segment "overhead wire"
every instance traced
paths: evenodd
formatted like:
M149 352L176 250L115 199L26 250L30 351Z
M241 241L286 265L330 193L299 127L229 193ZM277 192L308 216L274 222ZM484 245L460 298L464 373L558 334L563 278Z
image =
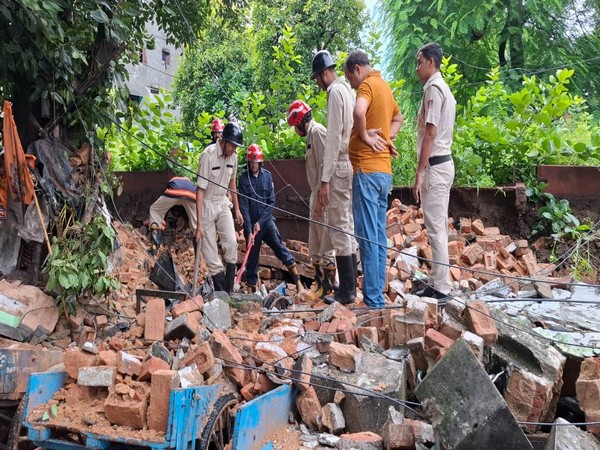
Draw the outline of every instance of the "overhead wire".
M160 156L168 160L187 171L193 173L192 171L175 160L173 160L167 155L151 147L136 136L128 132L115 120L103 112L100 108L84 97L84 100L88 101L98 112L112 122L123 131L127 133L132 137L137 140L146 148L156 153ZM342 232L345 232L330 225L308 218L299 215L282 209L275 206L274 208L295 216L304 220L312 221L322 226ZM67 85L73 88L66 77L54 64L37 45L34 40L34 44L40 52L63 78ZM539 335L539 334L522 329L522 331L552 342L559 344L564 344L556 340ZM554 283L554 281L532 279L525 277L510 277L506 276L505 278L510 278L514 279L541 282ZM592 287L599 287L599 285L595 285L576 283L567 283L571 285L578 285ZM407 255L424 261L436 262L430 260L412 255ZM479 271L468 269L469 271L499 275L492 272ZM583 345L568 344L576 347L593 348L597 348ZM356 239L364 239L377 245L381 244L353 235ZM519 329L519 327L500 321L506 325L515 329ZM468 304L455 297L454 299L466 305ZM221 187L233 193L236 193L227 187ZM263 204L265 203L255 199L249 199ZM210 183L217 184L209 179L205 179ZM498 320L490 315L488 316L493 320ZM23 28L22 24L18 21L19 25ZM196 176L199 178L205 178L198 175ZM453 267L452 265L444 264ZM486 315L483 311L482 314Z

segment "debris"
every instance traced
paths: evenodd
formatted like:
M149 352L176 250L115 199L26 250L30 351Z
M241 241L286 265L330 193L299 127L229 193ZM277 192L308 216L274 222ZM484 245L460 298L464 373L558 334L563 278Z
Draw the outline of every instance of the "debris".
M114 385L116 378L117 371L115 367L105 366L97 366L93 367L81 367L78 372L77 381L79 385L95 387L109 387Z
M600 449L600 441L590 434L580 429L574 425L567 425L569 422L559 417L553 422L558 425L551 427L551 431L544 450L579 450L583 449L590 450L595 450Z
M458 449L491 448L502 450L532 449L531 445L518 425L514 417L494 385L472 351L464 340L458 340L416 388L415 394L431 421L442 445L446 447Z
M219 298L215 298L205 304L202 311L204 316L203 323L209 330L214 331L215 329L226 330L232 326L230 308L228 304Z

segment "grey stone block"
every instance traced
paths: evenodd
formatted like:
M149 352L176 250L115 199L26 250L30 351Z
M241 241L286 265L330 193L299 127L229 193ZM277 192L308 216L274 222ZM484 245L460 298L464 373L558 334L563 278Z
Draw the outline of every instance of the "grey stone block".
M82 386L99 387L111 387L115 382L117 371L116 367L108 366L96 366L94 367L80 367L78 374L77 383Z
M213 331L216 329L226 330L231 328L231 314L229 305L224 301L219 298L216 298L205 304L202 311L203 315L203 323L209 330Z
M485 449L504 450L530 450L532 446L525 436L503 399L472 351L464 340L459 339L449 350L418 386L415 392L434 427L436 434L444 448L459 450Z
M347 391L340 405L346 424L346 432L351 433L370 431L378 433L382 430L388 416L384 412L391 406L403 411L402 406L395 400L406 400L406 371L404 362L391 360L379 354L364 352L362 358L363 363L361 371L353 373L345 373L329 365L313 366L311 382L317 393L320 402L323 406L334 401L335 390L341 389ZM389 398L369 396L369 390L372 394L376 387L376 394L381 394Z
M591 434L580 429L573 425L566 425L570 422L558 417L554 423L559 425L553 427L550 433L544 450L600 450L600 443L597 438Z

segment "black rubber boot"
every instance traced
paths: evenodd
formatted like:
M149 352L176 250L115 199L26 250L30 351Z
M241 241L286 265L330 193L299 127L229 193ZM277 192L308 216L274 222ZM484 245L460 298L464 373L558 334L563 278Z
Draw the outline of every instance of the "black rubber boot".
M219 272L219 273L212 275L211 276L213 283L214 291L225 291L225 276L224 272Z
M355 297L356 282L352 255L346 256L336 256L336 260L339 274L339 288L334 295L325 297L324 302L331 305L334 301L343 304L349 304L354 303L356 296Z
M354 253L350 256L352 256L352 264L354 272L354 288L353 292L355 297L356 297L356 289L358 278L358 266L357 255L358 254Z
M331 263L323 267L324 272L323 283L323 290L321 296L322 299L324 299L326 295L330 295L334 293L335 277L336 271L337 269L335 264Z
M290 265L286 267L291 275L296 287L298 293L300 293L304 288L302 285L300 277L297 266L295 262Z
M229 295L232 292L234 284L236 272L236 264L234 263L226 263L225 282L225 289L224 289Z

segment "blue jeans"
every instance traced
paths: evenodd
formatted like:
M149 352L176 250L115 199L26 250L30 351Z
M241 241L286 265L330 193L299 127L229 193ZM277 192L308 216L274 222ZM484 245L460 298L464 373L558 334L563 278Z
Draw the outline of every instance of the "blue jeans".
M258 273L260 250L263 241L273 250L278 259L287 267L294 263L294 259L287 248L283 243L279 232L273 220L269 220L254 238L254 243L249 254L246 267L246 280L249 285L256 285L258 280Z
M392 175L384 173L363 173L360 169L353 179L353 197L352 202L355 225L355 231L359 244L361 265L363 270L363 281L362 290L364 303L370 307L383 307L385 303L383 294L386 278L387 250L386 221L387 199L391 187Z

